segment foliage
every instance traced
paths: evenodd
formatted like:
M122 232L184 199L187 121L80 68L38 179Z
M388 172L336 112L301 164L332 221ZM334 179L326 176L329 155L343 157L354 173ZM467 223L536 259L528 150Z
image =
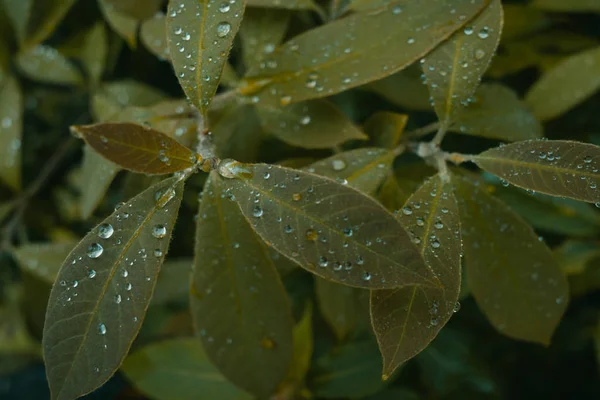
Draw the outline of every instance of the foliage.
M525 351L540 358L542 388L527 387L527 396L552 395L543 360L566 356L578 340L589 358L600 354L599 270L600 140L575 123L593 112L600 83L599 31L564 33L565 27L600 18L595 1L537 0L528 5L504 4L499 0L51 0L1 0L0 5L0 289L0 373L16 371L43 357L51 399L70 400L110 387L118 370L137 394L154 399L339 399L454 398L457 393L496 399L521 388L498 378ZM600 394L596 371L588 374L581 390ZM543 48L556 41L553 53ZM532 85L526 77L540 75Z

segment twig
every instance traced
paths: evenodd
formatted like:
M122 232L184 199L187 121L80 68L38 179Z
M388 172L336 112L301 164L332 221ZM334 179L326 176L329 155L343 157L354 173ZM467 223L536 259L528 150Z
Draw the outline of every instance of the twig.
M448 126L444 123L439 125L439 128L436 134L432 140L431 143L437 147L439 147L445 136L446 135Z
M413 139L419 138L430 134L434 132L439 129L440 124L439 122L435 122L405 133L404 136L408 138Z

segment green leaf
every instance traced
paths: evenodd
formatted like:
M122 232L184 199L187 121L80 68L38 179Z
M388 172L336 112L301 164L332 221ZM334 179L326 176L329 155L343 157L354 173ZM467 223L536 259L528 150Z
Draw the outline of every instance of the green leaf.
M408 119L408 115L395 113L393 112L382 111L374 114L365 122L364 131L369 135L376 146L386 148L393 149L397 147L406 126Z
M371 292L371 321L384 360L383 378L387 379L401 363L405 362L423 350L432 341L454 313L460 292L461 276L461 242L459 213L451 182L446 178L438 175L426 181L417 192L409 198L399 215L399 220L411 234L428 266L438 276L442 287L436 288L417 285L390 290L376 290Z
M21 152L22 140L21 142L23 119L23 99L20 87L16 78L10 76L0 82L0 179L15 190L19 190L21 186Z
M152 53L162 60L170 60L170 54L167 40L166 21L166 15L160 12L142 23L140 33L140 38L145 47Z
M240 0L233 3L222 2L218 0L170 0L167 16L167 33L169 50L177 77L184 91L190 100L201 112L205 116L219 84L221 75L243 16L246 0Z
M258 106L257 111L262 124L265 130L272 133L279 139L289 144L300 147L314 149L334 147L350 140L368 139L366 135L362 132L346 117L344 113L331 103L325 100L316 100L283 106Z
M539 10L524 4L503 4L504 18L504 25L501 39L503 43L518 38L527 36L547 28L551 25L551 20L547 14Z
M293 323L289 301L267 248L253 231L235 203L225 196L225 183L216 172L212 172L203 191L198 218L194 268L190 300L195 329L199 334L208 356L227 378L241 388L262 398L266 398L273 393L286 374L292 355L292 331Z
M566 12L586 12L595 11L600 12L600 4L595 0L571 0L567 1L559 0L535 0L532 2L532 6L545 10L549 11Z
M269 8L279 8L297 10L304 10L317 9L317 5L312 0L254 0L248 0L248 6L254 7Z
M358 190L367 194L373 194L391 172L391 166L397 154L393 151L383 149L371 148L361 148L340 153L325 159L320 160L309 165L305 170L312 173L330 178L335 179L343 183L345 179L348 185Z
M99 83L103 74L108 54L108 40L106 30L102 23L96 23L85 36L84 42L81 50L80 47L80 56L93 87L96 87Z
M375 343L372 339L363 341L343 343L317 360L311 382L311 387L318 398L361 398L376 393L384 386L379 371L381 360Z
M566 58L553 68L541 76L530 89L526 95L525 100L535 116L541 120L548 120L559 116L584 101L600 89L600 46L577 53Z
M88 219L92 214L102 200L111 183L121 169L120 167L106 159L98 153L89 145L85 145L80 179L78 179L78 184L81 194L81 218Z
M248 68L259 66L262 61L280 44L284 37L289 25L291 14L289 11L276 9L248 9L245 13L243 22L240 28L240 34L244 64Z
M309 271L323 278L351 286L369 288L391 288L405 285L418 284L439 286L437 279L426 266L420 254L405 231L397 220L375 201L354 189L332 180L308 173L272 165L258 164L239 165L225 161L219 168L223 175L237 177L229 182L230 193L239 204L244 215L263 240L287 257Z
M79 71L71 61L54 48L44 45L38 45L29 50L21 53L16 58L17 65L22 73L29 78L40 82L47 83L67 85L79 85L83 83L82 77Z
M250 400L251 396L241 391L227 381L209 361L198 339L188 338L190 339L176 339L152 344L142 348L127 358L124 363L122 369L126 376L138 390L156 400L197 400L200 396L207 399L232 400Z
M351 287L328 281L324 279L317 278L315 281L315 290L320 310L324 318L337 336L338 340L342 341L346 338L360 326L368 327L368 292L364 290Z
M586 269L589 263L600 256L600 249L595 241L588 241L568 240L554 250L554 255L557 260L559 266L563 273L568 276L582 274Z
M160 8L162 6L163 0L102 0L107 8L109 8L121 14L129 16L131 18L139 20L144 20L153 16Z
M569 141L531 140L506 145L490 149L470 158L481 168L516 186L555 196L561 196L589 202L600 202L600 171L600 147L590 144Z
M20 269L40 278L51 286L55 281L60 268L64 261L77 244L76 242L53 243L49 243L27 244L20 247L14 251L14 255L20 267Z
M131 123L99 123L101 124L71 127L72 131L86 141L86 143L103 156L123 168L136 172L151 174L167 174L193 167L200 159L189 149L168 136L156 130Z
M452 37L426 56L422 65L423 70L436 113L442 125L442 129L446 129L452 122L455 116L468 104L470 96L474 93L498 46L503 23L503 12L500 0L491 0L487 6L474 20L470 21L462 30L455 33Z
M398 0L372 11L357 13L301 34L276 49L266 61L267 68L255 68L249 71L242 93L254 97L262 105L276 106L327 96L385 77L406 67L423 56L461 27L482 9L485 1L457 0L451 3L435 0Z
M507 141L515 141L539 138L543 135L543 129L540 123L512 89L498 84L483 84L478 89L473 97L473 101L456 116L454 123L449 129L465 134Z
M152 87L137 81L129 79L118 81L103 84L99 91L93 95L92 108L93 114L97 122L107 121L127 106L139 106L141 107L150 106L157 103L165 98L165 94Z
M285 392L286 390L293 391L303 388L307 374L310 370L313 352L313 324L312 326L313 310L312 303L307 303L304 309L304 312L299 322L294 326L293 333L293 353L291 362L285 378L283 382L280 386L279 392Z
M218 119L214 120L211 119L211 131L216 149L217 155L222 158L230 158L244 162L256 161L258 156L259 148L263 135L263 131L260 125L260 122L254 108L250 105L234 104L226 109Z
M151 305L159 305L171 302L186 302L189 292L189 284L191 276L193 261L192 259L185 258L183 259L167 260L162 266L156 283L156 287L152 297Z
M59 273L49 299L43 336L44 359L53 399L72 399L90 392L108 380L120 365L139 330L152 295L159 270L167 250L183 193L183 182L172 177L151 187L122 206L95 228L78 244L65 261Z
M513 338L545 344L549 344L552 334L565 311L568 300L568 287L566 281L550 251L529 226L505 205L488 194L485 187L472 182L467 177L457 177L454 181L461 214L462 231L468 284L477 303L494 327L500 332Z
M137 32L141 22L137 19L122 13L110 6L109 2L110 0L98 0L99 7L105 19L111 28L120 36L124 39L130 48L134 49L137 45Z
M393 104L411 110L430 111L431 107L428 90L420 78L421 72L419 67L414 64L405 69L387 77L370 83L364 86L364 89L374 92L381 96Z
M22 43L26 40L28 23L30 18L32 9L34 4L34 0L24 0L20 1L16 0L2 0L3 8L7 15L12 25L16 35L20 43Z

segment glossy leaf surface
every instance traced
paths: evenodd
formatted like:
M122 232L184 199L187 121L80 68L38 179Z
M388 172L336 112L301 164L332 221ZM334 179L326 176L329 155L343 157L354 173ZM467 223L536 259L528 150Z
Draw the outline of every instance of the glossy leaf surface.
M55 84L74 85L79 85L83 81L80 73L73 63L60 53L54 48L44 45L38 45L27 51L19 54L16 60L19 68L24 75L31 79L42 82Z
M291 14L288 10L268 9L255 9L253 8L246 11L240 29L240 34L242 45L242 51L244 63L247 68L256 67L280 44L284 37L290 21Z
M169 50L177 77L184 91L190 100L201 112L205 116L212 99L217 89L221 75L244 13L245 0L241 0L231 3L226 3L216 0L172 0L169 4L167 15L167 33Z
M89 233L71 252L61 268L49 299L43 337L44 358L53 399L73 399L93 390L110 378L122 362L139 330L152 295L159 269L167 252L171 233L174 226L183 192L183 182L177 182L176 178L170 178L146 190L122 206Z
M23 102L22 93L16 78L9 77L0 82L0 179L10 187L16 190L20 189L21 185L21 142L23 118Z
M501 333L514 338L548 345L552 335L565 310L569 296L567 283L549 249L526 223L504 204L490 196L482 184L477 185L466 178L460 177L454 180L460 208L467 279L469 286L478 305L495 328Z
M485 1L458 0L451 3L435 0L412 0L403 2L395 1L364 13L357 13L301 34L276 49L266 61L265 68L255 68L248 72L249 78L242 93L254 96L260 104L273 106L331 95L389 75L402 69L423 56L464 24L484 6Z
M289 302L268 249L252 229L236 204L227 198L224 191L227 183L214 171L205 185L199 211L195 252L196 256L190 298L195 330L199 334L208 356L227 378L238 386L265 399L272 394L287 372L292 355L292 334L293 322Z
M421 73L421 69L413 65L405 69L379 80L370 83L364 86L365 89L376 93L395 105L411 110L430 111L431 107L428 90L426 85L424 85L420 77Z
M96 151L109 160L124 168L137 172L149 174L167 174L193 167L196 161L196 157L192 151L163 133L131 123L100 123L100 124L72 127L72 130Z
M472 158L478 166L517 186L546 194L571 198L594 203L600 201L600 147L590 144L568 141L533 140L514 143L488 150Z
M162 13L158 13L151 18L142 23L140 31L140 39L147 49L159 58L165 60L170 59L170 54L167 40L166 29L166 16Z
M428 268L407 233L393 216L372 199L340 183L313 174L265 164L246 164L239 167L237 178L229 181L230 192L239 204L243 213L254 229L264 241L307 270L323 278L355 287L374 288L389 288L414 284L439 285L437 279Z
M499 42L503 21L502 6L500 0L491 0L485 9L462 29L457 32L447 41L443 43L425 57L425 61L422 65L423 70L436 113L443 127L447 127L464 106L468 104L468 99L475 91L494 54Z
M452 184L438 175L429 179L407 201L399 214L399 220L411 234L427 264L435 273L444 287L440 288L417 286L371 292L371 316L373 328L384 360L383 376L386 380L398 366L423 350L436 336L453 314L459 297L461 280L461 247L460 220L457 203L454 197Z
M272 133L281 140L295 146L314 149L332 147L350 140L367 139L366 135L362 132L336 107L331 103L325 100L318 99L316 100L279 107L258 106L257 111L262 124L265 130Z

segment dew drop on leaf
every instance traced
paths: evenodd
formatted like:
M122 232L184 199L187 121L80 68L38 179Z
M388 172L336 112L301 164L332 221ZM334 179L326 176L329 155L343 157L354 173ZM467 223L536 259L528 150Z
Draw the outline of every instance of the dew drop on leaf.
M111 224L103 223L105 224L101 224L98 228L98 236L102 239L106 239L110 238L113 234L114 233L114 229Z
M153 236L158 239L161 239L165 237L167 232L167 230L165 226L163 225L155 225L152 230L152 236Z
M95 270L94 271L93 269L88 272L88 277L91 279L93 279L96 275L97 274Z
M105 335L107 331L106 326L102 323L98 325L98 330L101 335Z
M96 259L101 256L104 250L102 246L98 243L93 243L88 247L87 256L92 259Z
M217 25L217 36L221 38L223 38L227 36L230 33L231 29L231 25L227 22L222 22Z

